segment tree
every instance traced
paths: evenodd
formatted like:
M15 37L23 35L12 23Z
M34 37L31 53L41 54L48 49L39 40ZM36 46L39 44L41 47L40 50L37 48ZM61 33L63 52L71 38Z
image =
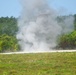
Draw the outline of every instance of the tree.
M75 49L76 47L76 31L71 32L70 34L62 35L59 39L58 47L64 49Z
M76 31L76 13L74 16L74 28Z
M20 49L18 43L17 39L15 38L17 37L6 35L8 34L4 34L0 36L0 52L4 52L8 51L6 52L11 51L11 52L14 51L18 51Z
M17 23L17 19L13 17L8 18L10 17L1 17L0 20L0 35L5 34L14 36L12 35L16 35L16 34L18 30Z

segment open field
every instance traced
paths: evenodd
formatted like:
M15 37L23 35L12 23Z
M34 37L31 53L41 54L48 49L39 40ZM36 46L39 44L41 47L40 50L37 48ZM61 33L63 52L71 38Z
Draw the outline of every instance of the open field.
M8 55L4 54L0 54L0 75L76 75L76 52L63 52L65 53L61 52L57 52L55 53L38 53L34 54L36 53L21 54L10 54L12 55L6 54Z

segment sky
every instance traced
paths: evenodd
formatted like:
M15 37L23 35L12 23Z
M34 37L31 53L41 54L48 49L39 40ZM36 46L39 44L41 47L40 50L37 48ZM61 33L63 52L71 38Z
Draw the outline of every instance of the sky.
M20 16L21 8L20 1L18 0L0 0L0 17L4 16L2 17L10 16L8 17L12 16L16 17ZM76 0L48 0L49 7L50 6L51 6L59 12L63 14L63 15L68 14L76 14ZM31 0L29 0L29 1L30 1Z

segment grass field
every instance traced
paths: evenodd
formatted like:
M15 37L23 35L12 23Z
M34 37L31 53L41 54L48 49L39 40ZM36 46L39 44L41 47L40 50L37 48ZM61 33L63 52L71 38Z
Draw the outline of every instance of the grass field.
M0 75L76 75L76 52L72 52L70 53L41 53L31 54L33 53L29 54L18 54L4 55L0 54Z

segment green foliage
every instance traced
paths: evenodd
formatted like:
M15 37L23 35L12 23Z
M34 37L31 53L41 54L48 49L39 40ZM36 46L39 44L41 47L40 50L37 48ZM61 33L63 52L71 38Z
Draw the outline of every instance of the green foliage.
M61 48L66 49L75 49L76 47L76 31L73 31L73 32L69 34L63 35L59 38L59 42L58 46Z
M4 34L0 36L0 52L4 52L8 51L6 52L11 51L15 51L19 50L19 45L18 45L16 37L7 35L8 34Z
M74 28L76 31L76 13L74 16Z
M4 52L8 51L6 52L11 51L15 51L19 50L19 46L17 40L15 36L18 30L17 23L17 19L13 17L1 17L0 20L0 52Z
M11 35L15 35L18 30L17 23L17 19L13 17L8 18L10 17L1 17L0 20L0 35L4 34Z

